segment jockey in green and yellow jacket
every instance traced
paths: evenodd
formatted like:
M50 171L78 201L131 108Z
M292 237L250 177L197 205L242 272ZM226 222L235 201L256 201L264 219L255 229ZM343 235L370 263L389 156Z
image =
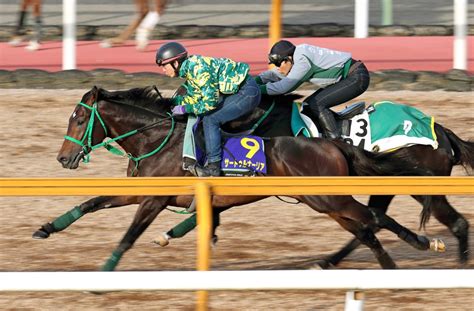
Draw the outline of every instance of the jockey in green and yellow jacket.
M172 115L177 116L187 114L192 114L202 117L203 128L205 140L207 164L203 167L196 165L197 176L220 176L221 160L221 133L220 126L225 123L236 119L248 113L257 107L260 101L261 93L256 81L249 74L249 65L226 58L216 58L197 55L189 55L185 47L177 42L169 42L162 45L157 51L155 61L157 65L161 67L167 76L184 78L185 81L174 100L175 105L172 109Z
M179 77L187 79L183 86L187 92L184 96L179 95L175 97L175 104L184 105L187 113L191 113L199 115L215 109L219 101L220 94L233 94L237 92L241 84L247 77L249 70L248 64L237 62L227 58L215 58L198 55L191 55L182 64L179 70Z

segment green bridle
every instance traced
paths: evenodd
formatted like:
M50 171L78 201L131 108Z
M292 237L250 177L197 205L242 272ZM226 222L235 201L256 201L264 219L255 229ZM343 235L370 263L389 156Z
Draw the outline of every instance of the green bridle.
M137 134L153 127L166 120L167 119L161 120L152 124L136 129L114 138L107 140L95 145L92 145L92 135L96 118L100 122L106 137L108 134L107 129L103 120L98 111L97 101L91 106L79 101L79 105L91 110L91 115L82 139L80 140L67 135L64 136L65 139L74 142L82 147L84 155L83 162L87 164L90 160L90 152L96 149L103 147L112 153L121 156L126 157L135 162L135 170L138 166L139 161L155 154L161 150L166 144L174 131L175 121L171 114L167 113L168 117L172 122L171 127L167 135L161 144L154 150L141 156L135 157L129 153L127 154L121 150L111 145L110 144L118 140ZM87 138L87 144L85 143Z

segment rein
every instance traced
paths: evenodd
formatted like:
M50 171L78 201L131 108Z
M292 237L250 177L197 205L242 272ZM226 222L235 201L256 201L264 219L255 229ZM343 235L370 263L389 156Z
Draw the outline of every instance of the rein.
M91 115L85 132L82 139L80 140L67 135L64 136L65 139L73 142L81 146L83 150L82 152L84 155L83 162L87 164L90 160L90 152L96 149L103 147L112 153L121 156L126 157L135 162L135 169L137 169L140 160L150 157L159 152L169 140L174 130L175 125L175 121L171 114L167 113L168 117L164 119L131 131L114 138L112 138L96 145L92 145L92 134L96 117L98 119L107 137L108 133L104 122L98 111L96 102L91 106L79 101L79 105L91 110ZM150 152L140 156L134 157L130 153L126 154L121 150L111 145L110 144L119 140L145 131L154 127L167 120L167 119L171 119L171 127L167 135L162 142L157 148ZM85 144L86 138L87 140L87 144Z

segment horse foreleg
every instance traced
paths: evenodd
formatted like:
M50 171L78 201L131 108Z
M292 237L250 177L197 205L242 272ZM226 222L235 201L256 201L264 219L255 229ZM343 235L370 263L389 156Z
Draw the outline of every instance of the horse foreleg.
M322 268L327 268L331 266L335 266L338 264L361 244L361 243L356 237L346 244L343 248L336 252L332 254L328 257L320 261L319 264ZM368 205L377 209L385 213L386 213L388 207L394 196L392 195L372 195L369 199ZM374 232L378 232L377 228Z
M131 248L140 235L144 232L156 217L166 206L168 202L168 197L146 197L141 203L129 228L117 247L102 268L102 271L114 271L124 253Z
M370 249L374 254L381 267L384 269L393 269L397 268L396 264L390 256L384 249L372 230L370 228L362 226L361 224L349 219L339 217L335 215L329 214L334 219L345 229L355 235L358 240L363 244L370 248Z
M158 235L153 241L155 243L163 247L167 246L169 244L169 240L172 239L184 237L184 236L195 228L197 224L196 212L189 217L184 220L169 230ZM220 209L212 209L212 215L213 219L212 220L211 244L214 245L217 243L218 238L216 234L216 230L220 223L220 213L224 210Z
M33 233L32 237L36 239L45 239L49 237L51 233L59 232L65 229L80 218L86 214L106 208L110 208L123 206L138 203L139 197L133 196L100 196L91 199L77 206L60 216L50 223L49 222L45 224L39 229Z

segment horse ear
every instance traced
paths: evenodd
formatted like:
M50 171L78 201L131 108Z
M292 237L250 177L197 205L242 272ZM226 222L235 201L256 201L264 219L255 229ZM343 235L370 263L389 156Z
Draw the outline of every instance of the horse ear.
M154 91L161 100L163 97L156 85L152 85L154 86L151 86L153 91Z
M90 91L91 95L91 100L94 102L98 101L99 94L100 92L100 88L98 88L95 84Z

